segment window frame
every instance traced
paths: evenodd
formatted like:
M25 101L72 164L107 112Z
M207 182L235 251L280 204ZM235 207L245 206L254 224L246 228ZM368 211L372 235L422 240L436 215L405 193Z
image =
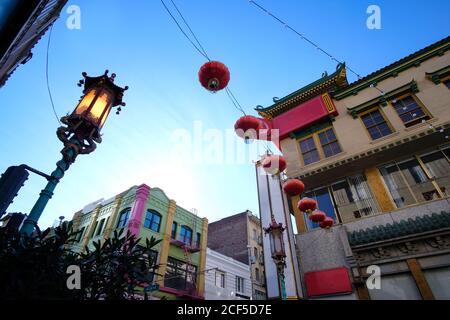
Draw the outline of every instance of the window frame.
M215 286L220 288L225 289L226 287L226 272L217 269L215 273Z
M396 131L384 113L380 106L376 106L374 107L369 109L362 112L358 114L358 117L367 135L371 141L378 141L395 133ZM362 118L363 116L378 110L380 114L387 125L391 131L391 133L380 137L376 139L373 139L369 131L369 129L365 124ZM370 127L371 128L374 126Z
M162 215L157 211L153 209L147 209L146 212L144 219L143 227L157 233L159 233L161 228L162 220ZM159 221L157 225L157 230L153 229L153 225L155 222L155 216L159 217ZM150 219L148 219L148 216L150 213L151 215ZM148 221L148 225L146 225L147 223Z
M182 225L180 231L180 236L179 240L185 243L186 244L192 245L193 230L188 226L186 225ZM182 233L183 230L188 231L190 231L190 235L191 234L189 243L186 242L186 233L184 233L184 237L183 238L181 237Z
M100 236L103 230L103 229L105 222L106 218L102 218L99 223L96 231L95 232L94 238L95 237Z
M117 229L121 229L126 227L129 221L131 213L131 207L126 208L122 209L119 213L118 219L116 227ZM121 222L121 218L123 214L127 214L126 215L125 223L121 226L120 227Z
M447 82L450 83L450 75L446 77L442 79L441 78L441 82L444 86L445 87L449 90L450 90L450 86L447 86Z
M236 275L235 282L236 280L236 292L244 294L245 292L245 281L244 277L243 277Z
M178 228L178 223L175 221L173 221L172 226L171 235L171 239L176 239Z
M342 150L343 150L333 126L331 126L324 129L322 129L314 133L317 135L317 140L319 144L321 151L322 149L322 154L319 153L319 155L324 157L320 160L329 158L339 154L343 152ZM335 140L324 145L321 143L319 135L331 129L335 137ZM338 145L340 150L338 153L328 156L328 157L325 155L324 146L330 145L330 144L334 143L335 141Z
M314 164L337 155L343 152L343 149L335 129L334 130L334 126L331 125L325 128L324 128L302 137L297 139L297 147L302 166L306 166ZM340 152L327 157L325 155L324 149L319 137L319 133L320 134L325 132L331 129L336 139L336 140L332 142L324 145L325 146L332 143L336 142L339 146ZM304 158L304 154L301 147L300 143L311 138L317 151L319 158L318 160L310 163L306 164ZM307 151L310 152L312 151Z
M389 104L394 110L396 114L405 128L409 128L421 123L422 123L422 119L427 121L433 118L431 114L425 106L417 96L413 93L410 92L394 98L390 100ZM393 100L398 101L407 98L407 97L411 97L415 102L419 108L423 110L424 116L422 116L422 117L405 122L402 119L395 106ZM424 118L428 117L428 119Z

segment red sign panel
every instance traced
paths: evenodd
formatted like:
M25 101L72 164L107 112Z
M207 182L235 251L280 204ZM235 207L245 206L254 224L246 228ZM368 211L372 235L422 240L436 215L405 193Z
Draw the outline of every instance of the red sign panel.
M308 296L310 297L334 294L352 293L353 291L350 278L346 267L339 267L341 268L330 269L313 272L309 272L305 273L305 279Z
M323 119L331 114L337 115L337 111L329 95L327 94L323 94L303 103L292 109L272 119L271 124L273 129L279 129L279 134L280 138L284 138L291 132L308 126L319 120Z

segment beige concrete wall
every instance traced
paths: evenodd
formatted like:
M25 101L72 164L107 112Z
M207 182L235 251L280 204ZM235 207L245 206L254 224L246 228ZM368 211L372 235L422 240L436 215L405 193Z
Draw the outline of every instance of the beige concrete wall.
M248 239L248 243L251 247L251 255L254 255L254 248L258 248L258 258L255 264L253 264L251 268L252 270L253 288L262 292L266 292L264 285L263 287L263 282L265 278L264 273L264 263L260 263L260 258L263 253L262 245L258 241L253 238L253 229L257 231L257 236L260 236L262 241L262 236L261 232L262 232L260 221L255 217L248 217L247 230ZM260 281L258 282L255 277L256 272L256 268L258 268L260 277Z
M428 123L420 124L406 128L390 103L385 107L380 107L386 117L395 131L392 135L372 141L365 127L359 118L354 119L347 111L347 107L354 107L375 98L380 97L380 92L374 88L366 88L356 95L352 95L341 100L333 100L339 113L333 124L335 132L342 149L341 153L306 166L301 165L298 141L290 138L285 139L281 141L282 151L288 162L287 175L292 176L297 176L306 171L314 170L355 154L372 149L376 146L401 139L416 132L424 130L428 127ZM385 92L388 92L409 83L414 79L417 83L419 92L415 94L431 114L433 118L427 122L437 125L450 121L450 113L448 105L450 100L450 90L443 84L436 85L426 77L426 73L434 72L450 64L450 50L442 56L438 56L422 62L420 66L410 68L402 72L396 77L391 77L378 83L378 87Z

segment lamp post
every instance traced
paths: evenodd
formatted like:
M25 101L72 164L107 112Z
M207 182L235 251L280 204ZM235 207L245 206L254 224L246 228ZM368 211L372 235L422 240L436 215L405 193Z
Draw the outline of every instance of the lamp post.
M48 202L51 198L56 187L60 180L79 154L88 154L92 152L96 149L96 143L102 143L100 132L112 108L118 106L117 115L121 110L121 106L126 106L122 100L124 91L128 89L127 86L122 88L114 84L115 74L108 75L108 69L103 75L96 77L89 77L84 71L82 74L84 79L79 81L78 86L84 85L83 94L77 106L71 114L61 118L62 126L57 129L57 136L63 143L64 147L61 152L63 158L56 164L56 168L52 173L48 180L46 187L42 190L38 199L24 223L20 231L23 233L31 235L40 217Z
M283 238L283 232L285 229L282 225L282 223L277 223L273 214L271 216L271 223L268 228L264 228L265 233L270 235L269 236L271 252L271 256L277 268L277 274L278 282L281 298L282 300L286 300L286 296L285 279L284 270L286 266L286 256Z

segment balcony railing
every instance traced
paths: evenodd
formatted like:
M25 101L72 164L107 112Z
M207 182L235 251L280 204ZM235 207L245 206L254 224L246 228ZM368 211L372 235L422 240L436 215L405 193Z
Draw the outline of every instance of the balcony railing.
M170 243L175 246L185 249L190 252L193 253L200 251L200 249L198 245L196 244L192 245L189 243L184 239L171 239Z

